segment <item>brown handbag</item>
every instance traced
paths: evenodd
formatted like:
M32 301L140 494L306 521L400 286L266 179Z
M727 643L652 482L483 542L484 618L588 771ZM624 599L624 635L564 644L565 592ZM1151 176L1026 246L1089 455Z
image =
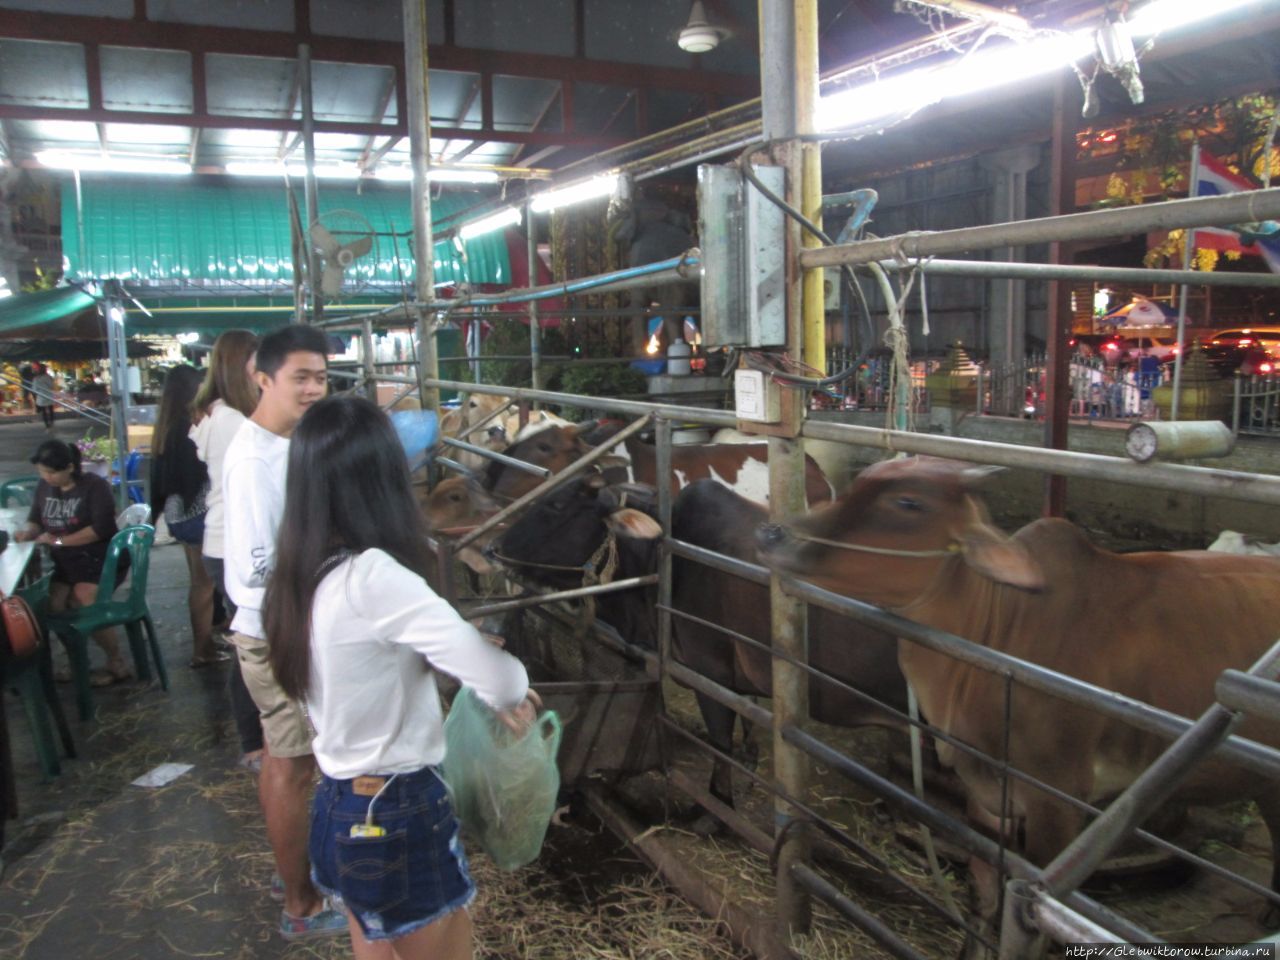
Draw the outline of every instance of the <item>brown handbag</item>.
M42 632L35 614L25 599L16 595L0 599L0 625L2 625L3 639L12 657L23 658L33 655L38 649L42 636Z

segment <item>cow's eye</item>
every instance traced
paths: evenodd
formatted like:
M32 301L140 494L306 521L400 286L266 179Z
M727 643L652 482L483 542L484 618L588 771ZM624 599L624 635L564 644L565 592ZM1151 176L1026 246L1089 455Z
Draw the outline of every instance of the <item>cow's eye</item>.
M538 445L539 452L546 453L550 453L551 449L550 445L543 443Z
M923 505L919 500L909 497L899 497L895 502L898 507L906 511L915 512L923 511Z

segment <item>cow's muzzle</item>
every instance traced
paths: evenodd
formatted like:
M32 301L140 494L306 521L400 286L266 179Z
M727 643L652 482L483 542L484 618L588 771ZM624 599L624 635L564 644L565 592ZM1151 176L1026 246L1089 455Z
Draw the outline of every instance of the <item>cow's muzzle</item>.
M788 538L788 532L782 525L774 523L765 523L758 526L755 535L758 548L764 550L768 550L776 548L783 544Z

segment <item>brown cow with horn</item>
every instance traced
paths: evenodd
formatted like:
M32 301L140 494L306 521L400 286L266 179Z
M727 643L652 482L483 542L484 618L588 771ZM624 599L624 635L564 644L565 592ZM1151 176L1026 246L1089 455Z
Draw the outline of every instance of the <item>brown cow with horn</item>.
M756 535L762 562L841 594L876 604L915 621L1193 719L1214 701L1214 682L1225 668L1248 669L1280 636L1280 559L1204 552L1116 554L1095 546L1073 525L1061 519L1039 519L1010 537L995 529L973 487L983 470L952 461L921 457L880 462L865 470L835 505L783 526L762 526ZM1080 799L1099 805L1114 797L1167 747L1167 741L1086 709L1013 685L1009 748L1011 765ZM928 721L995 758L1002 755L1005 732L1004 678L900 639L899 661ZM1175 795L1191 804L1256 799L1273 841L1273 890L1280 878L1280 788L1219 759L1199 764ZM1079 833L1084 814L1018 779L1009 781L1008 803L1028 858L1043 866ZM989 827L1001 814L1001 770L941 743L938 756L954 767L966 786L971 817ZM973 864L982 912L991 917L996 895L991 869ZM1246 721L1240 734L1276 746L1280 732L1258 721Z

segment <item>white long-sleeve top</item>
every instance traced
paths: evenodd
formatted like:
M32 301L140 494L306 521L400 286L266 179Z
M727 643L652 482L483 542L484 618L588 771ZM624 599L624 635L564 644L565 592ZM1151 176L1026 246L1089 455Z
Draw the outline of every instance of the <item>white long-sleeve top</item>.
M436 684L437 669L460 680L496 710L511 709L520 703L528 689L527 673L519 660L485 640L420 578L382 550L372 549L338 563L321 581L312 604L311 677L306 707L316 731L312 751L321 770L332 778L347 779L366 774L407 773L444 760L443 711Z
M238 608L231 626L237 632L257 638L265 637L261 623L261 612L267 579L273 569L277 534L284 508L289 439L271 432L251 420L244 420L227 448L223 466L224 516L224 581L228 596Z
M222 470L226 452L234 436L246 419L239 411L218 399L211 405L209 414L191 427L189 435L196 446L198 456L207 466L210 485L205 500L207 508L202 553L208 557L224 558L224 497Z

